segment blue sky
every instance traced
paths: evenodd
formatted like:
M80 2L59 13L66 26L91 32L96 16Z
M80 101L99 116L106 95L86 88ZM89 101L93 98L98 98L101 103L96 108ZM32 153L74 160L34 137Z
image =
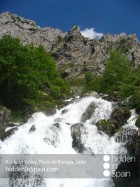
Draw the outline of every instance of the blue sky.
M46 26L50 26L55 28L59 28L64 31L68 31L75 25L79 25L82 31L86 28L95 28L96 32L107 33L117 34L122 32L126 32L127 34L136 33L140 41L140 0L0 0L0 13L7 11L9 11L23 17L31 19L36 21L38 25L42 26L42 27Z

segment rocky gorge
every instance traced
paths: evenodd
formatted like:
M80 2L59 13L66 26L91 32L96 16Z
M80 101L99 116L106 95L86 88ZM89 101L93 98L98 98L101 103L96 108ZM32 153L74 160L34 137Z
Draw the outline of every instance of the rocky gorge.
M98 144L98 146L94 145L92 146L89 142L92 138L92 133L98 135L101 142L101 150L104 150L104 140L108 146L113 146L109 141L113 136L116 147L120 143L127 151L127 155L135 156L137 159L137 165L132 169L133 173L140 172L140 137L138 128L135 125L135 128L125 127L125 125L129 124L128 120L133 117L132 121L136 121L137 115L133 116L134 110L130 110L127 104L119 98L93 92L83 94L83 84L78 85L72 84L71 87L72 98L80 95L80 98L74 99L71 101L65 101L63 109L53 111L50 115L46 108L46 115L51 116L51 120L43 114L35 114L42 118L44 126L47 119L50 125L49 130L45 125L46 131L43 135L43 144L51 145L56 148L62 140L59 136L61 131L69 129L72 140L72 149L78 153L96 154L100 154L98 140L94 139L92 141ZM31 43L36 46L41 45L45 47L46 51L50 53L56 61L57 67L62 77L72 82L84 78L86 72L90 72L93 74L102 75L106 65L106 60L109 56L109 51L112 49L122 49L128 59L132 61L134 69L140 64L140 44L135 34L129 35L122 33L118 35L105 34L101 39L92 39L86 38L82 35L78 26L74 26L69 32L62 32L61 30L48 27L44 28L38 27L34 21L28 20L13 14L7 12L0 15L0 37L9 34L13 37L18 37L24 45ZM3 142L10 137L13 142L14 134L18 133L22 130L15 123L9 130L10 124L10 119L9 121L10 111L2 105L0 108L0 138ZM129 179L120 178L114 179L115 187L120 187L127 183L127 187L135 187L139 185L139 174ZM29 121L27 120L22 123L21 127L24 130L24 124L29 123L30 128L24 131L29 135L31 136L39 131L38 122L39 121L38 117L32 117ZM131 168L126 164L124 168ZM4 142L1 147L4 151ZM120 164L119 171L123 170ZM26 148L28 150L30 146L30 143ZM32 124L32 118L34 118L34 123ZM90 137L89 139L90 130L92 131ZM71 111L75 109L75 114ZM64 130L62 125L66 126ZM89 127L85 126L90 123ZM50 132L50 137L47 136ZM38 120L36 123L35 119ZM21 142L23 141L19 138Z

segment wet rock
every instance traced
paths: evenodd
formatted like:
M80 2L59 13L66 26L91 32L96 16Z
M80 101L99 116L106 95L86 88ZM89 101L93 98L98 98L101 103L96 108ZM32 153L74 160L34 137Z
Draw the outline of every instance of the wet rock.
M63 109L61 112L61 114L64 114L68 112L68 109Z
M111 137L112 136L116 133L116 128L114 124L114 121L110 120L108 120L102 119L104 120L99 120L96 124L97 127L99 131L102 131L106 134Z
M136 133L138 133L136 129L133 129L128 127L126 128L121 128L117 133L115 139L116 142L121 143L121 142L126 143L131 141L132 139L133 141L134 136L138 134Z
M85 128L83 124L81 123L75 123L77 124L73 124L71 127L71 134L73 141L72 142L72 146L77 152L82 153L83 153L84 149L84 144L82 142L82 135L85 131Z
M0 106L0 139L4 137L5 135L5 130L7 127L9 122L9 118L11 113L12 112L5 107L4 106Z
M36 128L35 125L32 125L32 126L29 130L30 133L35 132Z
M92 116L95 111L95 110L97 107L97 106L93 101L87 108L84 113L83 113L81 118L81 122L83 122L83 123L90 119L91 119Z
M121 100L118 96L106 95L105 94L102 98L102 99L112 102L120 102Z
M1 139L4 140L7 138L8 138L14 134L16 130L17 132L18 128L19 127L15 127L13 128L8 130L2 135Z
M121 107L116 109L112 112L111 117L112 120L113 118L114 122L115 120L118 125L120 127L125 124L130 117L131 115L131 113L128 108L124 107Z
M56 127L56 128L60 128L60 124L59 123L56 123L52 125Z
M138 115L135 125L139 128L140 128L140 115Z
M45 115L49 116L53 116L52 115L56 114L56 109L47 109L44 111Z

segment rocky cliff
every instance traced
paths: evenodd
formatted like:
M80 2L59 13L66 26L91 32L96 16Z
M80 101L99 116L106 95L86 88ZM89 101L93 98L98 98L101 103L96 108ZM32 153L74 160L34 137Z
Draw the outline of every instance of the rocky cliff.
M56 42L53 46L51 51L53 55L56 59L58 63L58 67L61 73L65 76L70 77L68 78L73 78L77 76L81 79L83 77L85 72L89 71L97 74L101 74L103 72L105 65L106 59L108 58L110 50L115 49L122 49L128 58L129 59L133 62L133 66L137 66L140 62L140 45L136 37L136 35L127 35L124 33L119 34L121 35L113 35L107 34L103 36L100 40L91 40L82 36L79 27L74 27L65 37L56 44Z
M62 37L62 38L67 34L60 31L62 30L50 28L52 27L41 28L38 26L37 26L35 22L31 20L25 19L16 15L7 12L0 15L0 37L6 34L9 34L13 36L13 37L17 37L25 44L33 43L35 45L43 45L47 51L50 51L52 44L56 42L58 36Z
M140 44L137 39L136 35L127 35L123 33L116 35L105 34L100 40L94 39L92 40L81 35L79 26L74 26L70 32L65 33L58 29L54 29L50 27L42 28L36 25L35 21L28 20L13 14L7 12L0 15L0 37L6 34L10 34L14 37L19 37L24 44L32 43L35 45L43 45L47 51L50 51L56 60L58 68L62 76L62 77L66 77L72 79L76 77L80 78L84 77L85 72L90 71L93 73L100 74L103 72L105 65L106 60L109 55L109 51L113 49L122 49L128 58L133 62L133 67L137 66L140 62Z

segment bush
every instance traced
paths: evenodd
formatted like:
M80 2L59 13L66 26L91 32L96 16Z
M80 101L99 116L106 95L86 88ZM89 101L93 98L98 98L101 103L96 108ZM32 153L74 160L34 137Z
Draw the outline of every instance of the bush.
M33 105L34 107L38 106L39 102L45 103L43 101L55 102L55 100L62 98L65 93L67 93L68 88L66 85L64 80L60 78L60 76L56 68L56 64L50 55L45 50L42 46L36 47L32 45L24 46L21 44L20 40L16 38L12 38L11 36L3 36L0 40L0 76L1 74L0 81L0 102L5 106L13 110L22 110L24 106Z

